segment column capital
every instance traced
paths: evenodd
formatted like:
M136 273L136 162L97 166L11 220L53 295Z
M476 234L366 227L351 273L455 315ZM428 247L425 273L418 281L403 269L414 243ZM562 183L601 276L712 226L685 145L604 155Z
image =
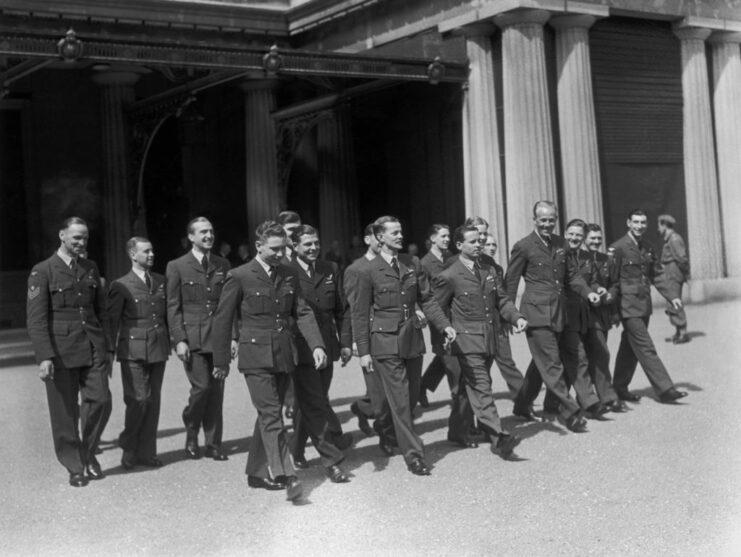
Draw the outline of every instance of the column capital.
M682 41L691 40L697 40L704 41L711 35L712 31L711 29L700 27L683 27L675 26L673 30L674 34Z
M129 86L134 86L143 74L151 73L148 69L137 66L131 66L101 65L94 68L95 72L92 77L92 81L96 84L104 87Z
M591 15L579 14L570 14L566 15L559 15L552 18L548 21L549 25L556 29L581 28L588 29L596 22L597 17Z
M725 43L730 44L741 44L741 32L733 32L717 31L712 33L708 40L710 43L717 44L721 44Z
M480 21L472 24L454 28L449 32L454 36L462 36L468 38L490 36L494 34L497 28L493 22Z
M248 92L260 90L271 90L276 88L280 81L278 78L269 78L253 79L247 78L238 84L239 88L244 92Z
M493 18L493 22L503 30L510 27L518 25L544 25L551 18L551 13L545 10L529 9L519 9L497 15Z

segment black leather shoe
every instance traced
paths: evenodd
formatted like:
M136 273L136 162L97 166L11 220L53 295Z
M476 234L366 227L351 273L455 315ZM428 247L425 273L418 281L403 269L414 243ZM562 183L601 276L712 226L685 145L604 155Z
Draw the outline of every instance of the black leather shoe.
M498 435L496 443L492 443L491 447L491 451L495 454L499 455L501 458L506 459L510 458L513 454L514 448L521 443L521 438L515 435L506 433L502 433Z
M659 395L659 402L667 404L669 403L673 403L682 398L688 396L688 393L684 391L678 391L676 388L672 387Z
M224 461L228 460L228 456L223 453L219 447L214 447L212 446L207 448L205 452L205 456L212 459L216 461Z
M275 481L268 478L263 478L255 476L248 475L248 485L250 488L272 490L281 490L286 489L286 484L281 482Z
M383 453L388 456L392 456L394 453L394 448L392 443L390 439L388 439L385 435L381 434L379 438L379 446Z
M82 487L87 485L88 481L82 473L69 473L69 484L74 487Z
M584 433L588 431L587 426L587 422L584 418L580 417L577 412L569 417L566 421L566 427L571 431L575 433Z
M616 391L618 398L623 401L632 402L636 403L640 401L641 397L637 395L626 390L627 391Z
M136 463L147 467L154 468L158 468L163 466L164 464L161 460L156 457L149 457L147 458L143 458L137 459ZM123 458L122 461L123 464Z
M89 480L99 480L105 478L99 463L95 457L91 456L85 468L85 474Z
M515 403L512 414L527 421L538 421L537 417L533 413L531 407Z
M347 449L352 446L353 440L351 433L344 433L336 437L335 437L332 444L340 450L343 451Z
M605 420L604 415L609 411L608 408L599 402L597 402L590 406L585 410L585 414L586 418L596 420Z
M121 464L124 469L129 470L133 469L136 464L136 460L134 456L130 453L124 451L121 458Z
M334 483L346 483L350 481L350 478L345 473L339 465L332 465L326 468L328 478Z
M302 454L300 455L294 455L293 460L295 467L301 469L305 469L309 468L309 465L304 455Z
M353 402L350 407L351 412L357 417L358 421L359 428L365 435L370 437L374 435L374 431L369 422L368 419L360 410L357 402Z
M448 436L447 438L449 442L453 443L463 448L478 448L478 443L469 438L459 438Z
M423 407L424 408L428 408L430 405L427 395L427 390L425 387L421 387L420 390L418 401L419 405Z
M671 339L671 341L675 344L682 344L690 342L690 337L685 333L676 333Z
M430 470L425 463L420 457L415 457L412 461L408 463L408 470L414 474L420 476L427 476L431 474Z
M201 456L200 450L198 445L197 436L195 435L188 434L186 439L185 452L187 457L191 459L199 459Z
M287 490L286 499L289 501L294 501L298 499L302 496L303 492L303 487L299 479L295 476L288 476L286 486Z
M610 412L617 413L624 413L629 411L628 407L624 401L618 399L607 404L606 406Z

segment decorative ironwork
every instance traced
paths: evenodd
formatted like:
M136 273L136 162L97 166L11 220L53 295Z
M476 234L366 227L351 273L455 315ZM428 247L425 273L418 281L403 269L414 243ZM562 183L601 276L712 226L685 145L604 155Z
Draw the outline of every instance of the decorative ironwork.
M270 50L263 58L263 66L267 74L272 76L276 74L280 70L283 65L283 59L281 55L278 51L277 45L273 45Z
M71 63L76 61L83 55L84 49L83 43L77 38L74 30L71 27L66 33L65 37L59 40L57 44L57 51L60 57L66 62Z

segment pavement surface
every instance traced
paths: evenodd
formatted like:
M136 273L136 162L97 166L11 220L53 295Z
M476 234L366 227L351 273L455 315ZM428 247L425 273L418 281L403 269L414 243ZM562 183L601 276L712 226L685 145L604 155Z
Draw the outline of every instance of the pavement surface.
M44 390L33 365L1 369L0 461L3 467L0 497L0 555L361 555L529 555L622 555L721 556L741 555L741 368L741 301L688 307L692 343L676 346L663 341L673 332L661 309L657 309L649 329L676 384L691 394L675 406L657 404L643 371L637 371L632 388L645 396L629 413L610 416L610 421L589 423L589 433L573 434L556 422L527 424L512 417L504 383L495 368L494 385L504 424L525 438L517 450L520 461L504 462L490 453L488 444L472 450L459 449L445 441L449 391L444 383L431 397L431 407L416 419L434 474L419 478L407 472L402 456L383 457L374 438L363 437L348 406L364 389L357 361L336 371L331 396L341 421L357 440L344 465L354 475L350 484L333 484L326 480L313 447L306 449L313 467L299 473L307 493L300 505L286 502L284 493L247 489L244 467L255 415L243 378L233 370L227 381L225 408L225 446L230 458L225 462L183 458L184 431L179 417L189 388L181 365L173 358L166 369L158 453L166 465L160 469L123 470L114 442L122 427L124 406L118 365L111 380L115 409L103 437L104 452L99 458L107 477L84 488L71 488L53 453ZM513 337L514 358L523 370L530 359L523 336ZM620 334L614 329L609 339L614 358Z

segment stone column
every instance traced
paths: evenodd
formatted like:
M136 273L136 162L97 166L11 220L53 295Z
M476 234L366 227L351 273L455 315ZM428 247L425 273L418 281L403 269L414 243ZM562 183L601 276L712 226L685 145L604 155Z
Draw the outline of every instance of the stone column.
M696 279L715 279L723 276L723 258L721 238L720 210L718 199L718 187L716 170L705 40L711 33L710 29L692 28L676 28L675 33L681 42L682 61L684 169L688 238L692 277Z
M462 124L463 134L464 176L464 188L466 216L481 216L490 223L490 232L498 241L502 258L506 260L509 249L507 239L503 184L501 171L494 70L493 65L491 35L495 29L492 24L477 25L460 30L466 36L466 45L470 68L468 81L464 89Z
M604 223L598 148L591 72L588 30L597 19L592 15L567 15L553 18L549 23L556 29L556 50L558 78L557 90L564 201L562 224L573 218L582 218L587 222Z
M334 109L332 118L320 120L317 129L317 142L319 185L320 229L323 254L330 248L332 240L338 240L344 252L348 251L352 235L361 234L358 209L357 182L349 106L345 105Z
M726 270L729 277L741 277L741 229L736 221L741 203L741 56L739 48L741 41L741 33L719 33L711 35L714 90L713 94L720 202L723 226L723 236L726 260Z
M105 265L102 272L109 281L122 276L130 268L130 262L125 253L125 244L131 236L131 210L130 205L132 188L129 145L129 136L124 109L135 100L134 86L142 72L112 68L96 73L91 79L102 88L100 103L102 136L103 170L103 224Z
M245 94L245 126L246 138L245 145L246 187L248 234L251 242L255 240L254 231L259 224L266 220L275 218L279 212L282 202L278 186L275 126L271 116L276 106L274 91L276 80L247 80L240 85Z
M548 94L544 46L543 26L551 15L543 10L522 10L499 15L493 21L502 28L505 165L508 239L513 244L532 231L532 206L538 200L548 199L557 202L557 197L550 112Z

